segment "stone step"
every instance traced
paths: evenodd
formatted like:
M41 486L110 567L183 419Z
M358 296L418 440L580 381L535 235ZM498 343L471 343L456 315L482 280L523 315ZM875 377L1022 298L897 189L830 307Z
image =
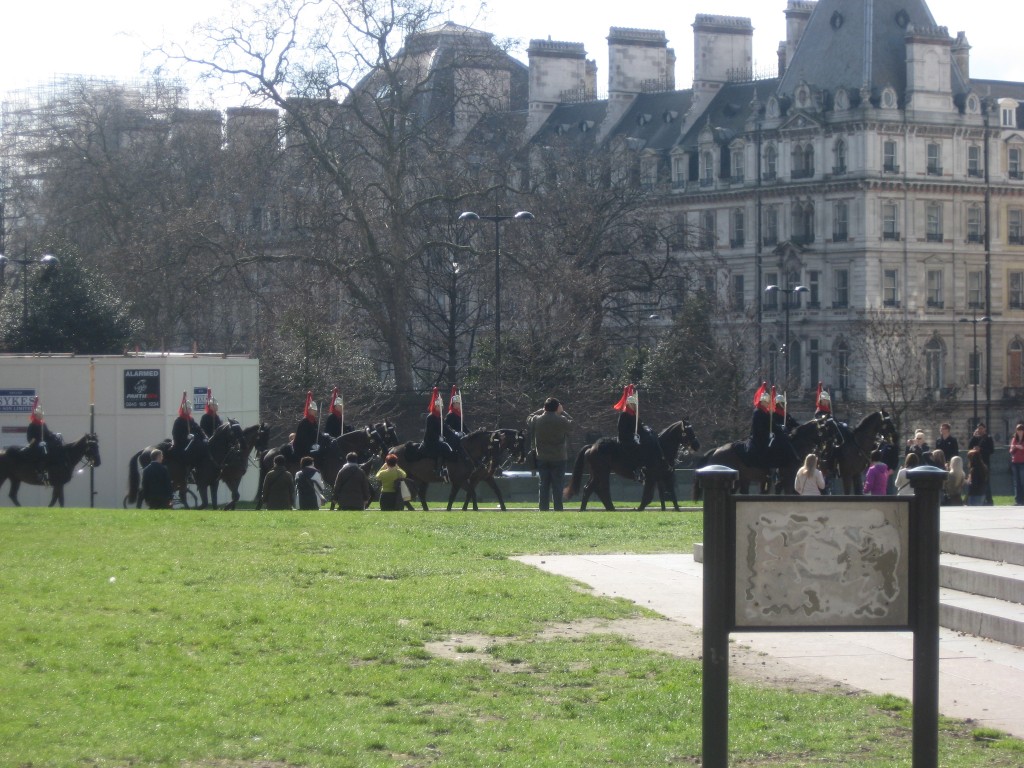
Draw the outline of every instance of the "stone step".
M1007 644L1024 648L1024 605L971 594L944 588L940 590L940 603L939 620L942 627Z
M942 554L940 558L940 587L1015 603L1024 603L1024 566L951 554Z
M942 531L940 535L940 548L942 552L980 559L1007 563L1019 566L1024 566L1024 542L1002 538L991 538L983 535Z

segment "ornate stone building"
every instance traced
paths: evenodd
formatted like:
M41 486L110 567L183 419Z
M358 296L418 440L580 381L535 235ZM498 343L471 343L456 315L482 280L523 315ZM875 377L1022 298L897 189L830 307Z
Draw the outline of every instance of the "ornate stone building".
M970 46L963 31L954 36L936 22L924 0L790 0L785 10L787 37L779 46L779 76L758 80L752 70L752 27L749 19L701 14L694 19L694 81L691 88L676 91L672 71L675 58L662 32L613 28L609 37L609 94L607 100L592 100L595 75L580 44L533 41L530 47L530 145L536 149L586 135L621 151L623 167L687 237L688 251L726 312L726 322L749 323L762 377L805 394L822 379L840 402L881 403L902 396L926 405L917 415L954 424L962 436L972 420L975 397L997 436L1008 437L1024 403L1024 84L970 78ZM899 371L915 386L897 394L879 366L887 347L904 351Z

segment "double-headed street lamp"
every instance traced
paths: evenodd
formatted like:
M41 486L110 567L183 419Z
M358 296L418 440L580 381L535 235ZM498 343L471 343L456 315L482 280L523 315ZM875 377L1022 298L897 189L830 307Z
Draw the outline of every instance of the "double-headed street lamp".
M809 292L809 288L803 285L799 285L792 288L783 288L777 285L770 285L765 288L765 293L782 293L786 295L784 307L785 315L785 326L784 339L781 351L784 357L785 384L787 387L789 383L790 367L790 311L792 303L792 296L801 293Z
M971 364L971 375L973 387L973 421L975 427L978 422L978 389L980 374L980 361L978 351L977 329L978 323L990 323L992 319L988 316L978 317L977 310L973 310L971 319L965 318L960 318L959 323L971 323L973 327L973 352Z
M494 322L495 346L495 367L497 372L501 366L501 324L500 237L501 223L509 220L520 221L531 221L535 219L534 215L527 211L521 211L511 215L502 215L497 213L493 215L481 215L471 211L467 211L460 214L457 221L464 222L489 221L495 223L495 299Z
M5 256L0 252L0 283L3 282L5 270L8 264L15 264L21 266L21 286L23 301L23 327L27 327L28 319L28 298L27 271L30 266L38 266L46 270L59 268L60 263L56 256L47 254L36 260L25 258L20 259Z

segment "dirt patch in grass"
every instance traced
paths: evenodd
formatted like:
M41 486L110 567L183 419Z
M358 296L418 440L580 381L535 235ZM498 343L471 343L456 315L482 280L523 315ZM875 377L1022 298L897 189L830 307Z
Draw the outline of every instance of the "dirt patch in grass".
M557 639L579 638L591 634L614 634L622 636L641 648L662 652L684 659L701 660L703 641L699 632L683 624L665 619L637 617L617 620L589 619L569 623L548 625L534 640L541 642ZM730 678L800 692L854 692L852 688L827 678L802 671L781 660L754 651L744 646L732 644L730 658ZM509 642L511 639L479 635L461 635L426 644L425 649L435 657L458 661L477 661L486 665L496 672L522 673L530 671L528 665L510 663L497 659L488 652L489 647Z

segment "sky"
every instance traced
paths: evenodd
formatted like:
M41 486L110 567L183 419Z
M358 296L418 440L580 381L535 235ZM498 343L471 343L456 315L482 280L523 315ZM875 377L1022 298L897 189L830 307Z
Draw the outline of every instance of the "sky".
M132 81L145 76L145 52L171 40L188 49L191 31L196 22L228 14L234 0L95 0L91 3L68 0L20 0L8 3L0 16L0 101L10 90L45 84L66 73ZM687 87L693 75L692 25L696 12L749 17L753 22L755 69L775 69L777 44L785 37L785 0L697 0L693 3L639 2L634 4L617 0L489 0L490 6L481 11L478 2L455 0L451 21L494 33L496 38L512 38L522 41L512 52L525 62L528 41L535 38L584 43L589 57L597 61L599 90L607 89L607 35L610 26L664 30L677 56L676 82L679 87ZM1000 0L930 0L929 5L938 25L947 26L951 35L964 30L972 46L971 75L978 78L1024 81L1024 57L1015 45L1024 19L1024 6Z

